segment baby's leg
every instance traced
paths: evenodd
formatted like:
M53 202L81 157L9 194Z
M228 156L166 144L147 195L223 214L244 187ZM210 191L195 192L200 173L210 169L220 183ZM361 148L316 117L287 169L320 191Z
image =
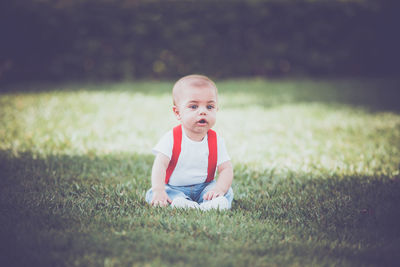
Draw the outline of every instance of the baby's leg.
M200 208L203 210L218 209L222 210L231 208L231 204L233 200L233 196L234 196L232 188L229 188L228 192L223 196L218 197L208 201L203 199L204 195L209 191L213 189L216 183L216 181L214 180L207 185L201 193L199 202L200 204Z
M180 208L198 208L199 206L197 202L191 201L190 197L188 197L185 193L185 192L184 188L175 186L173 187L166 185L166 192L171 200L172 200L171 207ZM153 193L152 189L149 189L146 194L146 195L145 199L147 203L151 204L152 199L153 197Z
M192 190L190 186L169 186L170 189L173 190L179 191L181 194L176 197L172 200L171 207L174 208L190 208L197 209L199 208L199 204L191 199L190 195L191 191Z
M200 207L200 206L197 202L193 201L190 200L182 197L178 197L174 199L171 204L171 207L176 208L186 208L199 209Z

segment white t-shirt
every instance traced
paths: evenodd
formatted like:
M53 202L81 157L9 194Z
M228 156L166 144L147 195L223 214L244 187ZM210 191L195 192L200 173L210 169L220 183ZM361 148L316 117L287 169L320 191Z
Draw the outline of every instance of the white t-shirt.
M182 126L182 137L181 152L179 156L177 164L169 180L169 184L175 186L183 186L204 183L207 177L208 161L209 150L208 147L208 140L207 135L199 142L189 139L185 133ZM162 137L153 149L153 154L162 153L171 159L173 146L173 131L171 130ZM225 162L231 160L227 152L223 138L217 134L217 147L218 151L217 162L217 166Z

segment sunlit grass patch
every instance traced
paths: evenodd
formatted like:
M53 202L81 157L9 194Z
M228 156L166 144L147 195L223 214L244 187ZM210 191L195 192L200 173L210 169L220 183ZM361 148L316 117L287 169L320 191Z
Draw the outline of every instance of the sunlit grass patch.
M5 92L0 95L0 206L2 214L0 219L1 257L12 265L124 266L161 265L257 266L274 265L391 265L399 260L396 250L400 247L400 213L398 208L400 184L400 116L393 100L397 93L390 82L364 81L324 81L302 80L271 81L254 79L219 81L220 109L215 129L223 136L234 163L235 172L233 209L228 212L202 212L151 208L144 202L144 193L150 186L150 172L153 159L151 149L163 133L178 123L172 114L170 93L172 82L139 82L100 85L80 84L49 87Z

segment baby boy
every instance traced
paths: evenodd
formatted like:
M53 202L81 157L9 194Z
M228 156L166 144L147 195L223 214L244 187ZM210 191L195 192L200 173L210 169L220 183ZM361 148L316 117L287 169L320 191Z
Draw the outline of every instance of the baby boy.
M200 75L190 75L182 78L176 82L173 88L173 112L181 124L168 132L161 138L153 150L156 156L153 164L151 177L152 187L146 194L146 201L153 206L169 206L179 208L195 208L203 210L218 209L230 209L233 198L233 192L231 188L233 177L233 168L223 140L215 131L211 130L216 121L216 115L218 110L217 87L208 77ZM213 178L218 171L218 180Z

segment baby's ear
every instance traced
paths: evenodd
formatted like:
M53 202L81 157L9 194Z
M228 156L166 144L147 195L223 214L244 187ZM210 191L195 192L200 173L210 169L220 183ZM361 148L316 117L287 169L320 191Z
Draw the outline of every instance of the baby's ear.
M180 115L178 107L174 105L173 108L172 107L174 113L178 120L180 120Z

